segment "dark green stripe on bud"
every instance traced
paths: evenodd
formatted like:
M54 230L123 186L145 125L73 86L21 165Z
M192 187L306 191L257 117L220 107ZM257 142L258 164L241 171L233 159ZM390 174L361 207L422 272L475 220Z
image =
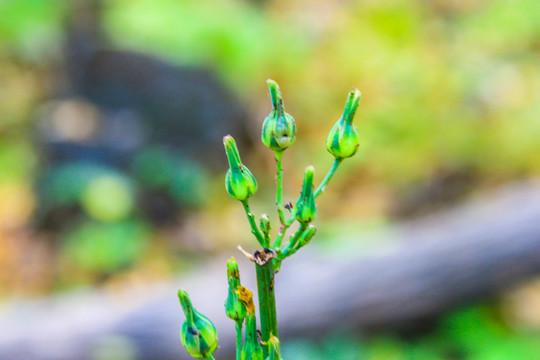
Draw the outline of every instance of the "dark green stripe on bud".
M257 183L254 177L247 167L242 164L236 144L233 138L229 134L223 138L223 141L229 164L229 169L226 174L225 181L226 189L230 196L238 200L242 201L246 200L257 191Z
M295 206L295 218L301 223L308 223L316 219L316 209L313 186L314 170L313 166L308 166L305 171L304 176L302 191L300 196Z
M178 297L186 318L181 327L181 340L183 345L190 354L192 356L196 358L205 358L211 355L216 349L218 345L217 332L215 327L211 321L205 316L198 312L193 306L187 293L182 290L178 290Z
M277 83L273 80L269 79L267 82L271 96L273 111L264 119L261 138L264 145L276 152L280 152L285 150L295 142L296 136L296 127L293 116L285 112L281 92Z
M280 343L278 338L271 334L267 345L269 348L269 355L266 360L282 360L282 358L280 352Z
M243 322L246 316L246 309L244 304L240 301L238 293L238 289L240 286L240 278L238 266L235 259L232 258L227 261L227 275L229 288L228 289L228 295L225 306L226 315L231 319L237 322Z
M337 159L343 159L353 156L357 151L359 144L359 136L357 127L352 122L358 106L361 94L357 89L353 89L349 94L344 110L343 114L339 120L335 124L329 133L327 140L327 150Z

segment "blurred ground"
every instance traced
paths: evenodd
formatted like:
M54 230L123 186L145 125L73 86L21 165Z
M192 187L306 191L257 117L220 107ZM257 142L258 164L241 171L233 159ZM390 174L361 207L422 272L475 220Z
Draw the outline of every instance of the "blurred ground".
M285 195L292 200L297 196L303 167L311 162L321 177L332 161L323 144L328 130L339 116L348 91L355 86L364 93L356 119L363 141L356 157L346 162L319 203L319 227L327 234L346 234L361 228L382 227L395 220L430 213L478 192L540 174L540 4L537 0L409 1L155 0L60 1L0 0L0 298L40 295L92 285L111 286L127 282L144 283L164 279L223 249L250 243L241 208L223 192L223 174L226 168L220 138L228 132L243 139L239 151L261 185L252 206L257 213L269 211L273 196L273 158L258 142L260 124L271 108L264 81L270 77L280 82L287 109L297 120L298 140L285 156ZM366 359L488 359L537 358L537 315L540 296L534 284L488 306L474 307L449 316L431 334L415 339L391 336L367 342L362 353ZM450 321L477 343L453 343L445 328ZM302 343L296 348L330 358L333 350ZM480 341L487 351L475 357L466 347L480 348ZM298 352L286 358L301 359ZM356 334L351 341L358 348Z

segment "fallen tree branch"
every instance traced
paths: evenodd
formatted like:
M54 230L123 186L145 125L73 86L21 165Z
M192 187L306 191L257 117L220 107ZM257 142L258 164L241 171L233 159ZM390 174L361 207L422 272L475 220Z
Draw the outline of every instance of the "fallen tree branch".
M384 251L367 251L358 246L348 249L348 255L302 251L294 262L285 262L276 279L280 332L283 342L292 337L319 333L346 326L361 329L385 328L437 315L454 307L499 293L540 273L540 183L531 181L510 186L442 213L389 228L370 235L370 241L383 244ZM224 359L234 352L234 324L224 316L223 305L226 295L225 256L194 271L192 275L184 277L173 282L120 292L92 291L61 295L47 299L6 304L0 310L0 359L49 360L96 359L97 353L118 351L133 355L130 359L189 359L181 345L178 334L182 318L175 296L177 288L189 289L194 304L214 321L218 329L221 345L215 357ZM245 275L253 273L252 264L245 262L240 264L244 284L254 289L255 280Z

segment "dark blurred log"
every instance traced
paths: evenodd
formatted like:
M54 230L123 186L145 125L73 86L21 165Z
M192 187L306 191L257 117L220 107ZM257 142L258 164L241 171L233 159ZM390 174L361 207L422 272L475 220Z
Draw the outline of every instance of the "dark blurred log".
M50 101L44 108L38 122L40 145L39 205L36 220L39 228L55 232L65 231L65 224L80 222L86 215L76 200L66 202L50 190L50 182L55 180L66 166L75 165L88 169L100 167L116 175L124 175L132 179L138 195L138 207L145 218L159 225L175 224L185 213L191 211L202 200L189 198L194 193L205 193L200 168L209 172L223 172L228 168L221 137L232 134L245 154L251 146L250 117L247 110L231 89L223 83L217 73L208 66L181 66L152 55L116 48L109 43L108 36L102 25L102 19L106 13L106 2L99 0L72 0L69 5L69 15L66 20L66 41L63 58L59 63L51 88ZM157 185L141 177L134 169L138 159L147 151L157 149L179 161L167 169L160 169L159 173L183 178L189 186L173 188L170 183ZM190 188L184 192L177 189Z
M103 126L102 133L94 139L85 139L84 144L112 147L117 152L128 135L143 137L140 146L151 144L164 144L180 150L184 154L220 169L225 169L226 158L222 148L222 137L230 132L242 144L250 143L249 126L250 119L246 110L230 89L225 86L213 69L203 66L180 66L155 56L115 48L109 44L108 34L103 30L102 19L106 11L106 4L101 0L75 0L71 6L72 11L67 24L67 35L64 71L68 85L63 96L82 98L94 105L101 111Z
M351 245L345 253L327 251L315 255L316 245L302 251L291 261L285 262L276 282L281 337L283 342L295 336L314 335L344 327L366 330L387 328L436 316L457 306L492 296L519 284L540 273L540 183L531 181L504 188L446 212L395 226L380 232L361 236L381 245L376 252L364 249L359 245ZM187 353L182 349L178 335L182 316L174 294L178 287L188 289L195 304L217 324L221 346L216 356L223 359L232 354L234 326L223 314L223 305L226 294L225 261L224 256L172 283L158 284L145 288L132 288L121 292L89 291L35 301L12 303L4 306L0 318L0 359L39 359L95 359L95 353L107 346L111 349L129 349L137 354L136 359L188 359ZM252 265L242 259L240 266L245 284L254 289Z

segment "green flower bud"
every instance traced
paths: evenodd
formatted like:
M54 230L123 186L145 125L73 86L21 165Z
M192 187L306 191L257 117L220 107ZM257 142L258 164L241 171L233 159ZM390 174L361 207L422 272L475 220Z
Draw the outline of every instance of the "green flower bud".
M280 152L285 150L295 142L296 136L296 127L293 116L285 112L281 93L278 84L273 80L269 79L267 82L270 92L273 109L271 113L266 118L263 123L262 133L261 137L264 145L276 152Z
M247 310L246 325L246 335L244 344L241 351L241 360L264 360L263 350L261 344L259 343L256 326L255 307L253 300L253 295L251 291L244 287L240 286L238 290L238 294L240 299L244 304Z
M238 266L236 261L234 257L231 257L227 262L227 276L229 285L233 286L235 288L235 292L237 287L241 285L240 282L240 278Z
M223 141L229 164L229 169L226 174L225 181L226 189L230 196L238 200L242 201L246 200L257 191L257 182L247 167L242 164L236 144L233 138L229 134L223 138Z
M297 220L301 223L308 223L312 221L316 218L316 208L313 187L314 170L313 166L308 166L305 171L304 175L303 186L301 194L295 206L295 216Z
M361 93L357 89L353 89L349 94L344 110L343 114L330 131L327 140L327 149L337 160L353 156L357 151L359 144L359 136L357 127L352 123L360 99Z
M196 311L191 302L187 293L182 290L178 290L178 297L186 318L182 325L181 332L180 334L182 343L191 356L202 359L212 354L216 349L218 345L217 332L215 327L213 324L207 317Z
M241 360L263 360L264 358L262 346L259 342L257 334L256 325L256 320L254 312L253 314L248 314L246 321L246 337L244 345L241 352Z
M308 244L311 239L312 239L316 232L316 227L312 225L307 226L304 223L297 232L302 232L297 236L293 236L291 240L287 245L281 252L277 254L277 260L280 261L296 253L299 249Z
M271 334L269 339L268 342L269 351L269 355L266 360L282 360L282 358L280 352L280 343L278 338Z
M297 248L300 248L308 244L311 239L313 238L316 233L317 230L315 226L311 225L302 233L302 234L297 245Z
M268 235L270 232L271 227L269 218L267 214L262 214L259 223L260 228L263 233L263 234Z
M240 300L237 292L240 285L239 269L235 259L232 258L227 261L227 275L229 287L228 291L228 295L225 306L226 315L231 319L237 322L243 322L246 316L246 309L244 305Z

